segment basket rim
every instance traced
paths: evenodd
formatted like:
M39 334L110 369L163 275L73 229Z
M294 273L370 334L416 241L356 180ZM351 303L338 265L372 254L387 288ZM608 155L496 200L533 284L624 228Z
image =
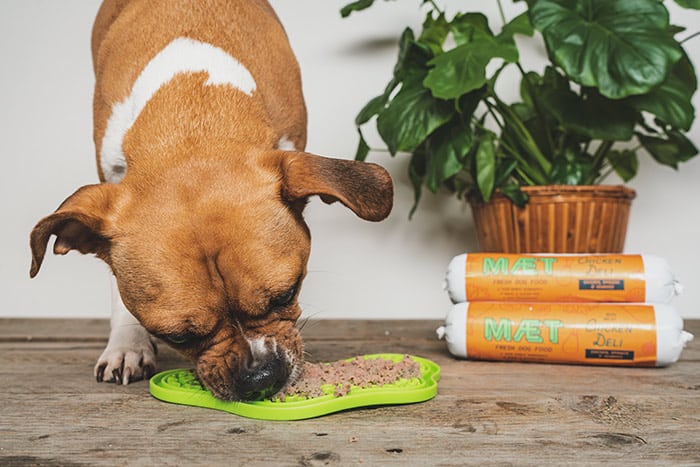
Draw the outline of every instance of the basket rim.
M486 252L533 253L619 253L623 251L625 238L629 221L629 215L635 191L620 185L588 186L549 185L541 186L523 187L523 191L531 197L527 205L520 207L501 193L495 193L488 203L473 195L469 199L475 227L479 249Z
M549 197L572 196L580 195L597 198L608 198L632 200L636 197L636 190L623 185L570 185L559 184L555 185L522 186L521 190L530 197L540 197L545 198ZM493 194L491 199L509 199L501 193L500 189L496 189ZM470 201L474 201L483 202L474 196L469 196Z

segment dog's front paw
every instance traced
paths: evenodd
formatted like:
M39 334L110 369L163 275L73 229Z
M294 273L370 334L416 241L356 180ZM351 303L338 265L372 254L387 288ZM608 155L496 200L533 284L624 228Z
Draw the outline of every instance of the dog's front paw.
M95 377L98 382L104 381L127 385L129 382L144 379L148 379L155 373L157 348L147 332L145 336L130 336L126 339L122 336L111 336L107 346L98 360L94 370Z

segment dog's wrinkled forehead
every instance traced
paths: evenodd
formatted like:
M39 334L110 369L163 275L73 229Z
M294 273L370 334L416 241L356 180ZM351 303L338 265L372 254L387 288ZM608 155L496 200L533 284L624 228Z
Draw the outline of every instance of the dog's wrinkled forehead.
M310 247L309 233L302 220L281 202L272 200L258 203L255 207L223 206L216 210L208 209L205 214L185 220L179 217L157 216L152 211L144 214L152 217L148 228L135 227L120 239L115 239L112 246L112 265L126 303L139 315L141 307L168 309L178 306L195 310L219 310L223 312L235 311L252 316L263 314L277 300L300 282L305 273Z

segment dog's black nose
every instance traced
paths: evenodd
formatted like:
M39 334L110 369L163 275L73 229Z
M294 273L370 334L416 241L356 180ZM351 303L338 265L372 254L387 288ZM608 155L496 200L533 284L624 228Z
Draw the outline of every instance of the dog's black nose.
M244 370L238 377L236 381L237 385L237 391L241 400L259 400L273 395L279 391L287 382L289 375L289 369L282 357L276 355L263 362L255 365L249 369Z

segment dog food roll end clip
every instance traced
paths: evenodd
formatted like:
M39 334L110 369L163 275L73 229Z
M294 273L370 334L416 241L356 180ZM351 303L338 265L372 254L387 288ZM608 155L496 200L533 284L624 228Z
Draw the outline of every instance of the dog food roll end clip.
M531 255L474 253L456 256L449 263L444 283L444 287L453 303L484 301L593 302L669 303L674 296L682 293L682 286L675 278L666 260L660 257L651 255Z
M526 303L498 302L462 302L454 305L446 317L445 324L437 329L438 338L445 339L449 352L457 357L486 360L628 366L667 366L678 360L685 345L693 339L693 335L683 330L683 321L671 306L663 304Z

